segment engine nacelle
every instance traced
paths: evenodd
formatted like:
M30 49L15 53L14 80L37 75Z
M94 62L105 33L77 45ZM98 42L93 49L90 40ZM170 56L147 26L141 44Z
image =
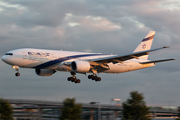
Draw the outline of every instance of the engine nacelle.
M91 66L90 66L89 62L85 61L73 61L71 64L71 70L75 72L84 73L85 73L89 71Z
M56 71L55 70L45 69L35 69L36 74L39 76L49 76L53 75Z

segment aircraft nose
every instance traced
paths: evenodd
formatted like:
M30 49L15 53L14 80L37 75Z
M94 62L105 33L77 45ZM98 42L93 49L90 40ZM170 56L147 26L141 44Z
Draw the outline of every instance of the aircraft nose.
M3 55L1 58L1 60L5 62L6 60L6 56Z
M1 57L1 60L6 63L9 64L10 64L11 61L8 56L5 55Z

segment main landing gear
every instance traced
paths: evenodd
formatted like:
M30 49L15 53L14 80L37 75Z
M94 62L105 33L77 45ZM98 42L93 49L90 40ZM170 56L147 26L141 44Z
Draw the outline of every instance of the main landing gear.
M96 81L96 82L101 81L101 77L99 77L95 74L91 75L88 75L88 78Z
M71 72L72 77L68 77L67 80L72 82L76 83L76 84L81 82L81 80L76 78L75 74L76 76L76 73L75 72Z
M75 75L77 74L74 72L70 72L72 76L73 77L68 77L67 80L75 83L80 83L82 81L79 79L77 79ZM88 78L96 81L96 82L101 81L101 77L98 77L95 73L91 75L88 75Z
M16 78L17 77L20 76L19 70L19 66L14 65L13 67L12 65L13 70L14 68L16 72L17 71L17 73L15 73Z

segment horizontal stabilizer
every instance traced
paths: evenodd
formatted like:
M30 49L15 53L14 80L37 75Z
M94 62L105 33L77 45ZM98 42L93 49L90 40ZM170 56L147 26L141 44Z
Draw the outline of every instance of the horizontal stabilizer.
M144 64L155 63L168 61L174 60L178 60L174 58L170 59L166 59L162 60L157 60L145 62L140 62L140 64Z

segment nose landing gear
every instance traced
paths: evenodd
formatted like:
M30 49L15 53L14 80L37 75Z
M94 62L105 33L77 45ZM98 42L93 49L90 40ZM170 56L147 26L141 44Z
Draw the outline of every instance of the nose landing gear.
M15 73L15 76L18 76L16 77L20 76L19 70L19 66L14 65L13 67L12 65L13 70L14 68L16 72L17 70L17 73Z
M20 74L18 71L16 74L15 72L15 76L18 76L16 77L20 76Z

